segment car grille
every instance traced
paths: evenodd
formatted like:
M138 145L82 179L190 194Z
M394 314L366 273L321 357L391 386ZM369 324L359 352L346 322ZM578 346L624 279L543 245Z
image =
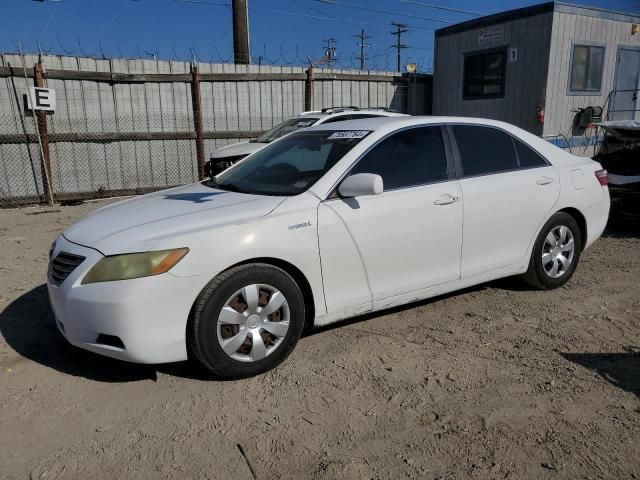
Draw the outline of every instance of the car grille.
M65 280L85 259L85 257L72 254L65 252L60 252L49 264L48 276L50 280L54 285L61 285Z

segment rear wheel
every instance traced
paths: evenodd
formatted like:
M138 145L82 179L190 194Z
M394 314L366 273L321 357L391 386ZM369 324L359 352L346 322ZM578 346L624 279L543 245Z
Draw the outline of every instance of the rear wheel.
M195 306L188 333L190 348L201 363L218 377L227 379L240 378L260 374L278 365L289 355L300 337L304 326L305 310L302 292L293 279L282 269L266 264L250 264L233 268L215 278L202 292Z
M583 242L578 224L572 216L562 211L553 215L543 227L537 239L533 249L528 270L523 277L528 284L540 289L550 289L557 288L565 284L572 276L577 266L582 249Z

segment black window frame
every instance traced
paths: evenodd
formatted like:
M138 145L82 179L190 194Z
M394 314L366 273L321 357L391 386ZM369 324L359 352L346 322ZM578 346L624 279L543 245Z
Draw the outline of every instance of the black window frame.
M324 201L338 199L343 199L338 191L339 185L348 177L359 162L366 157L368 153L393 135L412 129L433 127L439 128L445 156L447 173L447 177L441 180L391 189L384 189L383 194L390 192L422 187L450 181L457 180L456 170L457 170L455 158L450 137L445 124L439 123L430 124L412 125L391 132L379 139L362 153L358 157L340 177L335 183L330 192L326 197Z
M533 169L538 168L544 168L552 165L547 158L526 142L508 131L493 125L486 125L474 123L447 123L445 127L450 144L455 166L455 176L459 180L470 178L477 178L485 176L494 175ZM503 170L494 172L471 175L465 175L462 163L462 159L455 135L452 128L455 126L469 126L493 129L505 134L510 138L516 159L517 167L512 169ZM519 157L515 142L517 139L541 158L545 164L541 165L523 167L521 166Z
M606 58L606 45L602 43L583 41L572 43L571 47L570 64L569 62L567 85L567 95L571 96L575 96L584 95L582 96L600 95L602 92ZM591 48L600 48L603 52L603 57L602 68L600 72L600 87L597 89L588 89L585 84L585 88L575 89L572 88L573 72L575 53L577 47L588 48L586 71L585 72L585 83L588 84L591 55Z
M463 100L472 100L489 99L504 98L506 91L507 61L507 48L505 47L483 50L464 53L463 68L463 79L462 90ZM468 94L468 77L469 73L468 62L470 58L477 57L486 57L497 53L500 53L502 57L502 74L499 93L483 94Z

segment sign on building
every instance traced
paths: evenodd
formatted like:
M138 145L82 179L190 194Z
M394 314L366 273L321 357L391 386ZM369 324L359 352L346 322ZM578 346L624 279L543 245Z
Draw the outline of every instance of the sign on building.
M497 26L491 26L483 28L478 31L478 45L481 46L494 44L502 42L504 39L504 28L501 24Z
M27 105L30 110L54 111L56 107L56 93L54 89L48 88L31 87L27 96Z

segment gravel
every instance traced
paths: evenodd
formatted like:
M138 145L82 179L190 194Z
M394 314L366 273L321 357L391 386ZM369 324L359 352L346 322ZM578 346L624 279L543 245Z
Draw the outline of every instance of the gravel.
M547 292L530 291L512 279L494 282L435 299L360 318L316 331L302 339L290 358L280 368L259 377L233 382L217 382L189 363L152 366L136 365L103 358L69 346L55 329L43 285L49 244L66 226L107 201L68 207L34 207L0 212L0 478L85 478L89 477L190 478L390 478L452 479L639 478L640 472L640 230L638 223L610 230L585 253L573 279L563 288Z

